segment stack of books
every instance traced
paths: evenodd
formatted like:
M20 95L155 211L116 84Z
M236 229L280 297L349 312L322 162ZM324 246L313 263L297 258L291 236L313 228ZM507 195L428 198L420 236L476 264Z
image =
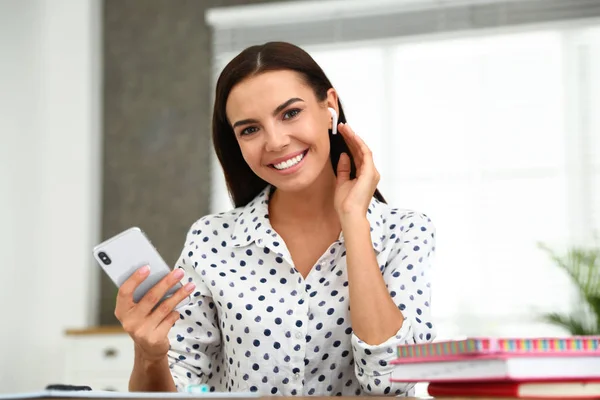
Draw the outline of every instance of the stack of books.
M462 340L399 346L397 352L398 357L394 362L395 368L390 380L400 382L428 382L428 394L436 398L465 397L553 399L600 399L600 337L587 337L549 338L470 338Z

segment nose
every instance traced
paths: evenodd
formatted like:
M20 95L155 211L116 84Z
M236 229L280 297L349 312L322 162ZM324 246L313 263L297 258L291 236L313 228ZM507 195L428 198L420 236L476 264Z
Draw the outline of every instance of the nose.
M282 150L290 144L290 138L285 130L280 127L273 127L267 131L265 136L266 138L265 149L270 152L277 152Z

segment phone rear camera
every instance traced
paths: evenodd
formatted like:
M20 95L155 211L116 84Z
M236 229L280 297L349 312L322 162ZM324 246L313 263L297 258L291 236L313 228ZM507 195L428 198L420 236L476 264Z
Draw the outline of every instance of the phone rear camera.
M97 254L99 255L98 256L102 262L106 265L110 265L112 261L111 260L105 252L101 252Z

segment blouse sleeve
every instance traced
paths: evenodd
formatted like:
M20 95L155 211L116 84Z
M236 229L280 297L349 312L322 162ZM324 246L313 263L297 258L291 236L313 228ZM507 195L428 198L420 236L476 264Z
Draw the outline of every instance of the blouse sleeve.
M206 383L214 375L213 367L221 354L221 337L219 328L216 308L210 291L199 272L201 268L195 260L194 253L198 248L194 227L196 223L188 233L185 246L175 266L184 270L184 276L181 280L182 284L193 282L196 286L195 292L191 296L191 303L179 309L180 317L169 332L170 348L168 355L169 365L174 382L178 391L184 391L187 385Z
M396 334L380 345L368 345L353 334L352 341L355 364L355 373L365 393L373 395L412 395L414 383L390 382L391 374L395 366L389 362L397 358L397 345L431 342L435 337L436 332L432 322L430 306L431 300L430 273L432 260L435 250L435 227L426 215L414 212L397 223L394 233L397 237L394 247L391 251L384 270L383 275L391 297L402 312L405 318L402 326Z

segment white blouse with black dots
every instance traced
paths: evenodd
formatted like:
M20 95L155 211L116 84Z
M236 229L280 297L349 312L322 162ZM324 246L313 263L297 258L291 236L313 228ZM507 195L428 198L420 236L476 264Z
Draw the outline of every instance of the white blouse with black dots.
M371 228L371 237L382 275L391 296L405 317L401 330L381 345L369 345L353 334L350 318L348 281L345 246L342 234L319 259L306 278L297 271L282 239L270 225L268 217L268 198L272 188L268 187L246 206L228 212L202 217L190 228L182 255L175 266L186 271L182 282L194 282L197 287L190 304L180 309L180 319L170 331L169 365L178 391L191 384L208 384L212 391L257 392L264 395L412 395L414 384L390 383L396 345L429 342L435 337L430 308L430 278L431 260L435 250L435 229L428 216L414 211L395 209L373 198L367 215Z

